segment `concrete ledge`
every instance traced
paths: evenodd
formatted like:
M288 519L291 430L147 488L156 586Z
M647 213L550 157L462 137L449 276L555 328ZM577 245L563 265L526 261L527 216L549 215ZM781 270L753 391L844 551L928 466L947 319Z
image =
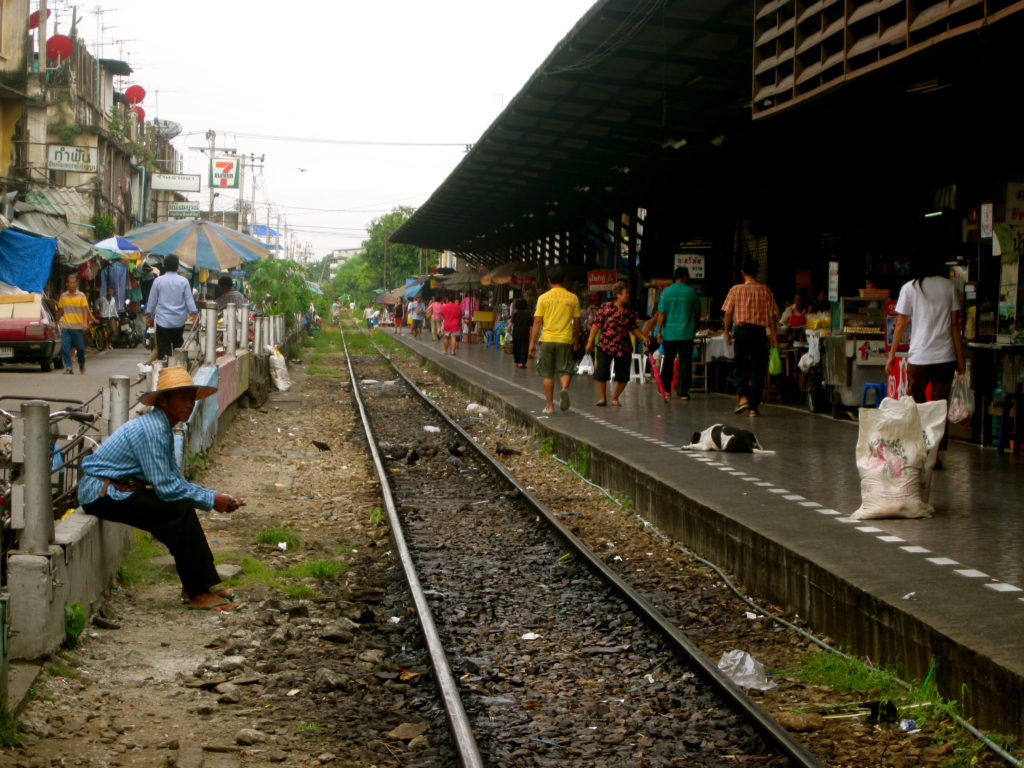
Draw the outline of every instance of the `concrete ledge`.
M745 589L809 620L816 631L836 639L843 647L899 670L906 679L924 679L934 667L933 678L943 695L961 702L966 713L980 726L1013 735L1024 736L1024 669L1005 659L1016 658L1002 647L971 647L957 637L960 626L916 613L912 603L898 604L870 592L866 574L878 575L870 562L857 562L861 554L836 542L807 542L776 521L759 525L702 500L702 489L683 490L655 473L639 471L623 457L561 431L521 410L508 398L462 375L459 363L448 367L408 346L419 361L431 367L446 382L456 386L469 397L488 406L508 422L552 439L556 456L588 466L588 478L599 485L621 491L634 500L636 512L677 541L735 574ZM962 621L987 622L983 612ZM1019 637L1003 637L1003 646L1019 643ZM899 594L898 585L887 584L890 593ZM831 568L829 563L845 563L843 568ZM895 572L890 577L895 582L903 575Z

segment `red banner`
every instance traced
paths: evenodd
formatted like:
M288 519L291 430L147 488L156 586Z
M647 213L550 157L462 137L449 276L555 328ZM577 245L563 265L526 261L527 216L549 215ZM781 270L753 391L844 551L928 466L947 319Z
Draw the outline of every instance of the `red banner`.
M610 291L618 280L618 273L614 270L595 270L588 272L588 283L589 291L593 293L605 291Z

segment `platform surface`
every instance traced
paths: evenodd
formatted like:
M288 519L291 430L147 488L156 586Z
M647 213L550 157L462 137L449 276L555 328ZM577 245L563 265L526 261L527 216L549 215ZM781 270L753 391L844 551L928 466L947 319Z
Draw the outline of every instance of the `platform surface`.
M944 457L944 470L935 473L930 500L937 512L931 519L852 521L848 518L860 505L860 484L854 456L859 426L851 421L840 421L793 407L763 404L761 418L733 415L734 398L716 393L693 393L691 401L662 402L655 382L629 383L621 399L622 407L598 407L595 383L587 376L572 379L570 410L545 416L541 383L532 366L517 370L510 355L480 343L460 345L456 356L444 355L439 343L401 333L401 340L423 356L449 368L459 376L498 395L505 402L548 426L613 454L699 502L775 540L883 600L900 607L935 629L1020 675L1024 675L1024 531L1024 457L952 441ZM682 450L693 434L717 422L750 428L773 454L702 453Z

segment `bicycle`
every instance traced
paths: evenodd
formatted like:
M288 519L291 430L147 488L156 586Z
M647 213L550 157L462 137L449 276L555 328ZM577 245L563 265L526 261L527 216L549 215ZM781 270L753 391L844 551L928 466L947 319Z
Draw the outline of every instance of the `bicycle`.
M104 350L107 345L107 337L104 331L104 328L101 323L105 321L102 321L91 324L88 334L88 341L91 346L98 351Z

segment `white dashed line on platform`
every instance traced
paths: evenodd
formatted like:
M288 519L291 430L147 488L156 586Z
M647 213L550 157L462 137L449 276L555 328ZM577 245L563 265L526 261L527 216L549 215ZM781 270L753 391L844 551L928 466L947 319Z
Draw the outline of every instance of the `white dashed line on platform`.
M892 535L886 535L884 536L878 536L877 538L882 541L888 543L901 543L906 540L898 536Z
M811 501L801 501L798 505L802 507L809 508L819 507L821 505L817 502Z
M754 484L760 487L769 487L773 486L773 483L766 481L759 481L761 482L757 482Z
M786 489L780 488L773 488L768 492L775 494L787 494L790 492Z
M1024 591L1020 588L1010 584L996 582L998 583L988 583L983 586L998 592L1017 592Z
M837 516L841 514L841 513L833 509L827 508L822 508L817 510L816 510L819 514L831 516Z
M902 550L912 554L926 554L932 551L924 547L918 546L906 546L904 547L900 547Z
M953 572L967 578L987 578L989 574L973 569L957 569Z
M806 498L796 494L791 494L783 496L784 499L788 501L802 501Z
M957 565L960 563L957 561L949 558L943 557L926 558L926 560L936 565L945 566L953 565Z
M857 530L863 533L876 533L883 530L873 526L862 526L857 528Z

